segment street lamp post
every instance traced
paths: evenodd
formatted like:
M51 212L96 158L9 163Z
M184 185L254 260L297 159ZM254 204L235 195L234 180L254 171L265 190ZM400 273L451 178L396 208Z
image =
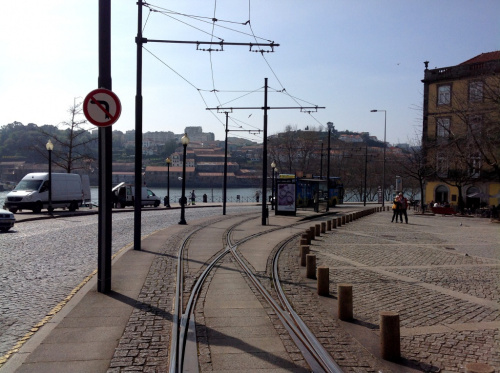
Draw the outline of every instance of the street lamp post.
M48 199L48 208L47 208L49 213L52 214L53 209L52 206L52 177L51 172L52 174L51 159L51 155L54 146L50 139L49 139L46 145L46 148L48 152L48 168L49 178Z
M275 188L274 184L274 180L275 176L274 176L276 164L274 161L271 163L272 175L272 183L271 200L271 209L274 210L274 188Z
M185 203L186 199L185 194L185 190L186 168L186 154L187 146L189 143L189 139L186 133L181 139L181 142L183 146L183 161L182 186L181 207L181 217L179 223L179 224L183 225L187 224L185 218Z
M170 189L170 170L171 160L168 156L166 159L167 169L167 193L166 200L164 204L166 208L171 208L170 203L170 197L169 193Z
M320 178L322 181L323 175L323 145L323 141L321 141L321 145L320 162Z
M331 133L333 129L333 125L332 121L327 123L328 129L328 146L327 153L328 151L327 160L327 200L326 209L327 213L329 211L330 195L330 166L331 146Z
M384 138L383 159L383 174L382 195L382 207L386 206L385 205L385 180L386 160L386 120L387 116L386 114L386 110L381 110L373 109L375 110L371 110L371 112L384 112Z

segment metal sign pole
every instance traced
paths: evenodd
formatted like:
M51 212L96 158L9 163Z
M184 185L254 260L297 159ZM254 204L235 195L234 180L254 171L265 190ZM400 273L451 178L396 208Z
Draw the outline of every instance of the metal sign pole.
M98 280L97 287L99 292L104 293L108 293L111 289L111 255L112 233L111 206L111 197L112 140L112 130L110 126L109 127L99 128L99 204L98 227ZM98 84L99 88L112 89L111 68L111 0L99 0L99 71Z

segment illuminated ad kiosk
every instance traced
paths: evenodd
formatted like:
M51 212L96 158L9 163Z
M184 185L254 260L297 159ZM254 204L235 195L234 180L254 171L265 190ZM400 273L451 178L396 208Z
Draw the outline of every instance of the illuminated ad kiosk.
M276 206L275 215L289 215L296 216L296 179L295 175L291 174L280 174L276 181Z

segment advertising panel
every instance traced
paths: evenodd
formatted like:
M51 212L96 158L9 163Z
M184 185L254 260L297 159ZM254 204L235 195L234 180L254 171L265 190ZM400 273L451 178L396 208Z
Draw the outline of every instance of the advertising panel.
M295 179L294 175L282 175L277 179L276 196L276 215L296 215L296 188Z

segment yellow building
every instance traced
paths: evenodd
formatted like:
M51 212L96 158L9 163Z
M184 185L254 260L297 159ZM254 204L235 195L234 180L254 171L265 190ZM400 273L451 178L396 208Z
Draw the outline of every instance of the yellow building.
M462 200L464 207L473 209L486 205L498 205L500 194L500 50L479 55L456 66L432 69L428 69L428 62L425 62L424 91L422 147L427 165L427 175L424 198L425 204L433 201L458 206Z

